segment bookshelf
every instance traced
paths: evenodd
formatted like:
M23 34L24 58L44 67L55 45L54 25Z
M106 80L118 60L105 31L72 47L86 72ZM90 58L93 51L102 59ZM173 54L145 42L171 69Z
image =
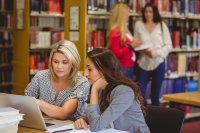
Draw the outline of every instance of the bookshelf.
M156 2L162 17L169 27L172 37L173 45L173 49L166 60L166 67L165 82L163 86L163 90L165 90L163 94L168 93L173 93L173 89L164 88L169 86L179 91L180 87L176 87L181 80L182 83L186 83L182 90L187 91L187 85L191 81L198 81L199 77L200 41L200 39L195 39L200 37L200 29L197 27L200 27L200 7L198 7L199 3L195 3L194 1L178 0L174 0L172 1L168 0L162 1L164 0L147 0L143 1L133 0L121 0L129 3L130 9L129 15L130 17L129 22L129 26L130 30L133 30L136 20L141 19L141 15L140 10L145 3L145 2L150 1ZM93 39L91 33L94 31L104 31L105 35L107 30L109 15L110 15L109 10L109 6L108 2L113 2L116 0L111 0L106 3L102 3L95 0L85 0L87 8L87 11L85 15L86 28L85 32L87 36L84 42L86 46L85 51L90 50L93 43ZM175 56L175 62L169 62L168 60L171 56ZM101 45L96 45L101 47L103 45L99 44ZM169 85L175 84L175 86L171 86ZM104 45L104 47L106 43L106 39ZM85 59L85 55L82 59ZM176 36L176 38L173 37Z
M88 50L88 45L91 46L90 39L91 41L91 36L88 31L93 30L97 28L104 33L104 42L103 46L107 45L106 44L106 36L107 24L109 16L109 10L105 9L98 10L98 9L93 10L89 10L88 6L91 1L98 1L94 0L64 0L64 13L60 15L53 15L33 13L30 12L30 8L31 0L25 1L24 18L24 30L18 30L14 29L14 43L13 54L14 52L13 67L14 65L13 71L14 75L13 76L14 86L13 93L23 94L24 89L30 80L30 53L38 53L46 51L50 51L51 47L44 47L30 46L30 39L29 32L37 30L41 30L41 26L31 26L31 18L35 18L36 20L39 18L56 18L63 19L64 23L64 38L73 41L76 45L80 54L81 58L81 71L84 70L85 64L86 54ZM192 26L192 21L200 22L200 18L196 15L190 15L193 13L188 13L186 16L181 13L176 13L180 11L178 11L171 9L165 7L162 13L162 17L171 25L173 25L173 21L177 21L181 23L187 28ZM79 29L74 31L75 30L70 30L70 15L69 17L71 7L79 7ZM134 25L135 20L140 18L141 14L139 13L140 7L139 8L132 5L130 15L130 22L133 23L130 27L132 30ZM198 53L200 50L197 48L187 48L185 44L185 47L176 48L171 53ZM179 76L182 77L196 77L196 74L184 74ZM73 40L73 33L76 33L77 40ZM137 2L135 0L129 0L129 4ZM16 20L16 12L14 13L14 17ZM111 0L106 2L112 2L116 0ZM177 5L175 4L168 4L163 5ZM141 6L145 3L140 3ZM90 24L97 24L97 26ZM15 7L14 11L16 11L16 7ZM58 27L57 30L61 30ZM170 76L165 78L171 78ZM170 28L173 29L173 26ZM13 4L16 5L16 3Z
M13 66L12 62L13 58L13 28L12 22L13 16L13 1L11 0L5 1L7 0L1 0L0 3L1 7L0 5L0 92L8 93L12 93L11 92L13 86L12 81L12 76Z
M166 70L166 74L165 79L188 78L197 78L198 68L198 57L198 53L200 50L200 40L195 39L196 37L200 37L199 31L198 27L200 22L200 18L197 11L197 7L196 4L190 1L189 2L185 1L181 4L179 0L172 1L166 0L167 1L157 0L159 1L148 0L144 1L130 0L128 1L124 0L122 1L128 2L129 8L130 6L130 10L129 17L130 15L129 26L130 30L132 30L134 26L135 20L141 19L141 15L140 11L142 7L148 1L154 2L158 7L162 17L169 27L172 37L173 45L174 49L170 52L168 59L172 55L177 55L176 60L180 59L178 63L166 62L166 67L170 70ZM109 11L111 6L116 0L111 0L106 3L102 3L94 0L87 0L87 18L86 16L87 22L87 27L86 34L87 32L86 44L87 46L86 51L96 47L103 47L107 43L105 39L103 46L101 43L96 45L93 38L96 36L94 32L102 31L106 34L107 27L109 16ZM183 6L186 6L190 9L184 9ZM188 67L187 64L191 65L193 67ZM170 69L175 69L172 73ZM102 37L106 39L106 35ZM192 6L188 7L190 3ZM176 68L171 68L171 66L174 67ZM194 7L194 10L191 8ZM185 64L184 66L181 64Z
M25 0L23 4L24 4L23 13L23 24L24 24L22 29L18 29L15 23L14 30L14 36L13 55L14 53L13 62L13 85L14 85L12 93L17 94L24 94L24 90L25 88L37 71L44 69L48 69L48 57L52 48L52 44L60 40L64 39L64 31L65 23L64 25L66 15L64 11L64 4L65 0ZM18 21L17 20L17 14L18 10L16 0L14 3L14 20Z

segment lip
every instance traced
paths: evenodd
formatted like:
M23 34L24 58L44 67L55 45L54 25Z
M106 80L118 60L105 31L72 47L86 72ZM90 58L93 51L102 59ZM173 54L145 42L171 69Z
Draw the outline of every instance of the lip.
M56 71L59 73L65 72L63 71Z

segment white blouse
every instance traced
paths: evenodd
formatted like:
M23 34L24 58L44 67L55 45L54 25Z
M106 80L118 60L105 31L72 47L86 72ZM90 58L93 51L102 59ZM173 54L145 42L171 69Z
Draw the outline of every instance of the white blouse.
M147 71L155 70L159 65L159 64L163 62L172 48L172 44L171 37L167 25L163 22L162 21L163 31L161 29L161 24L159 23L156 25L154 29L150 32L146 30L145 25L142 21L137 21L135 25L134 34L134 39L137 41L141 42L141 45L146 44L153 46L149 49L151 50L155 50L158 52L158 56L152 58L147 55L144 53L140 52L139 58L138 61L138 65L143 69Z

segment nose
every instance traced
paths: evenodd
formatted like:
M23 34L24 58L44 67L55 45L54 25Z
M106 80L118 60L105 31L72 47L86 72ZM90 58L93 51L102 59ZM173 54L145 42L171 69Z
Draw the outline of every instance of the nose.
M62 63L59 63L58 66L58 68L62 68L63 64L62 66Z
M84 76L88 78L88 73L86 69L84 72Z

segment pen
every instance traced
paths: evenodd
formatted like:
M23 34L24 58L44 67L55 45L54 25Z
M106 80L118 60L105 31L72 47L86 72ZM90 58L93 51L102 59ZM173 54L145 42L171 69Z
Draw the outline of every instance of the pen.
M69 131L74 130L72 129L66 129L62 130L55 131L52 133L59 133Z

